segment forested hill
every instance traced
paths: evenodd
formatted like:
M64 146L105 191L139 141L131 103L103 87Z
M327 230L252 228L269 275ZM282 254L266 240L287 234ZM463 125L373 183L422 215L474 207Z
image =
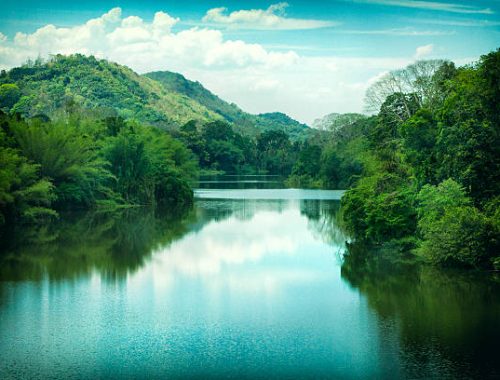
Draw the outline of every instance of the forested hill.
M57 118L57 113L73 104L105 114L116 113L126 119L135 119L142 122L163 126L182 124L192 119L203 121L213 120L220 117L190 98L179 94L165 91L161 85L150 79L139 75L128 68L111 62L81 55L63 56L59 54L47 62L31 62L2 74L0 78L0 84L6 83L18 85L20 96L12 101L11 113L20 113L25 119L42 114L52 118Z
M58 55L46 62L38 60L0 74L0 84L15 84L19 90L13 89L9 107L11 113L18 113L25 118L41 115L56 119L59 114L73 105L86 109L91 109L105 116L118 116L169 129L176 129L191 120L202 122L225 120L231 123L238 132L253 136L268 130L282 130L294 137L308 127L284 115L279 118L248 114L235 105L224 101L203 87L200 83L190 81L179 74L168 72L161 72L139 75L127 67L108 61L78 54L69 56Z
M275 112L271 113L263 113L256 116L257 120L257 126L264 130L268 130L281 129L290 135L292 138L300 135L304 136L304 132L307 132L309 127L306 125L298 122L287 115L283 113L279 112Z
M211 111L221 116L227 121L233 123L238 131L256 134L263 131L276 130L281 130L289 134L292 138L298 136L305 131L309 127L291 118L287 115L279 112L253 115L243 111L236 104L227 102L221 99L199 83L187 79L180 74L166 71L159 71L146 74L144 75L162 84L163 88L168 92L184 95L196 101Z

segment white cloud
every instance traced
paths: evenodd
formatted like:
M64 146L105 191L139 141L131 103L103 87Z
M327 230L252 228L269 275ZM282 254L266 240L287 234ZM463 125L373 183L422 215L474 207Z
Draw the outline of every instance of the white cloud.
M272 91L279 87L279 81L275 79L267 78L269 79L265 79L259 80L253 84L250 88L253 91L259 92L262 91Z
M278 258L282 262L295 263L304 256L310 256L310 247L315 247L316 253L338 249L324 244L308 230L308 219L299 210L286 207L280 214L263 210L257 212L249 219L239 219L234 216L216 223L211 222L203 226L202 230L188 235L166 247L160 249L153 253L154 264L146 266L142 271L136 274L129 280L138 286L148 280L154 284L156 294L166 295L170 291L174 291L176 285L180 287L185 279L202 281L204 289L216 290L222 288L236 292L251 293L263 296L274 296L299 283L313 283L325 280L325 273L307 265L277 267L272 262ZM281 227L284 219L290 223L286 230ZM261 269L255 271L256 266Z
M297 30L314 29L334 26L340 24L337 22L320 20L289 18L285 16L285 9L289 5L283 2L269 6L266 10L260 9L240 10L232 12L227 15L227 8L223 7L210 9L203 18L202 21L208 23L232 28L270 30L270 29L285 30Z
M206 68L231 66L242 67L249 65L263 65L269 67L277 67L293 63L298 58L294 52L269 52L258 44L249 44L239 40L224 40L222 32L203 28L194 28L175 33L171 28L180 20L162 12L157 12L152 22L146 22L138 16L122 17L121 8L115 8L98 18L92 19L83 24L68 28L60 28L50 24L40 28L31 34L19 33L11 41L0 35L0 67L6 68L22 64L25 60L39 55L43 57L56 53L69 54L74 53L93 54L99 57L107 58L130 66L136 70L145 71L156 69L166 69L166 63L172 61L174 68L201 66Z
M363 98L369 79L380 73L404 67L413 61L413 57L400 58L396 57L382 58L367 57L361 58L333 57L306 57L300 56L295 63L277 70L272 70L262 67L229 68L219 73L195 69L184 71L190 78L195 78L221 97L237 104L247 111L254 113L281 111L286 113L300 121L309 123L316 118L332 112L360 112L363 108Z
M381 35L402 36L437 36L452 35L456 32L452 31L426 30L416 30L412 28L395 28L391 29L367 30L346 30L341 33L354 34Z
M490 8L481 8L471 5L426 1L404 0L351 0L360 3L377 4L382 5L402 7L412 8L435 11L440 11L456 13L471 14L495 14Z
M429 55L433 52L434 46L433 44L427 44L429 45L420 46L416 48L415 57L415 59L421 59Z
M123 17L120 8L114 8L102 16L70 28L62 28L52 25L47 25L30 34L18 33L13 39L0 35L0 69L9 68L20 65L28 59L60 53L65 54L77 53L90 54L126 65L140 73L158 70L168 70L178 72L201 83L223 99L237 104L247 112L257 113L278 111L286 113L302 122L311 123L314 119L333 112L360 112L363 108L364 93L370 79L381 73L406 66L415 58L410 56L381 58L367 57L302 56L292 50L277 51L259 44L224 38L224 31L195 27L178 31L172 30L180 20L162 12L157 12L150 23L136 16ZM417 55L424 56L432 51L432 46L418 48Z

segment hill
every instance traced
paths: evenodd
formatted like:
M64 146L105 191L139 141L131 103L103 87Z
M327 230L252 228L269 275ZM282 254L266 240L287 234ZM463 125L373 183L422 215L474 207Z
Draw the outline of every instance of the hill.
M221 116L226 120L234 124L237 130L251 134L255 134L262 131L274 130L278 129L287 132L292 138L297 137L309 128L308 126L297 121L282 113L277 112L273 113L266 113L255 115L245 112L233 103L229 103L221 99L197 82L189 80L180 74L166 71L159 71L145 74L145 76L160 83L166 91L186 96L196 101L211 111Z
M103 60L98 60L91 56L75 55L67 56L57 55L46 63L38 62L26 64L1 75L0 83L13 83L18 86L22 96L11 109L27 117L42 114L52 117L69 104L76 104L84 108L98 110L102 112L115 112L126 119L136 119L145 123L166 126L178 125L193 119L203 121L215 120L221 117L184 95L167 91L158 83L148 78L139 75L127 67Z
M203 105L207 108L223 117L227 121L232 122L239 121L249 115L244 112L235 104L226 102L205 88L201 83L189 80L182 75L177 73L166 71L158 71L145 74L144 76L160 83L167 92L182 94L194 100Z
M308 127L282 114L270 114L254 115L244 112L236 105L223 100L205 88L198 82L191 81L179 74L165 71L139 75L128 67L90 56L76 54L71 56L56 55L46 62L38 60L0 74L0 84L15 84L19 89L19 93L9 105L8 110L29 118L38 115L45 115L52 119L66 109L74 105L105 114L118 115L126 119L135 119L141 122L165 128L177 128L191 120L202 122L221 120L225 120L232 124L238 131L251 136L263 131L274 129L284 130L294 138Z

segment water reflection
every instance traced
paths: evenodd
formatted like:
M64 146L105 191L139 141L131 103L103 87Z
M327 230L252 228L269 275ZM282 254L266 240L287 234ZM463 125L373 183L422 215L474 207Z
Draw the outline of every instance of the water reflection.
M377 313L381 334L387 335L387 325L395 326L401 348L401 370L406 378L500 378L500 369L498 362L498 342L500 342L500 278L492 274L455 271L446 271L419 264L400 256L395 252L380 252L376 255L372 249L359 244L351 244L342 267L342 278L362 293L367 299L369 307Z
M290 201L206 200L197 203L197 224L202 226L201 230L187 236L167 247L159 249L154 255L156 258L152 276L162 278L162 283L167 278L178 278L184 276L199 278L211 284L227 280L226 284L235 288L257 291L263 287L269 291L276 290L281 282L299 282L310 278L315 279L314 274L297 266L292 272L283 266L287 261L283 256L293 257L295 261L305 247L316 247L322 245L310 230L325 224L326 213L318 210L328 209L333 210L339 209L325 202L316 204L317 213L313 224L309 226L311 203ZM332 251L339 251L345 242L340 239ZM266 267L268 262L280 262L279 266ZM265 265L267 270L254 270ZM228 275L220 275L226 271ZM318 233L325 233L319 229Z
M256 259L273 250L291 251L292 241L309 236L311 231L333 245L342 247L345 239L337 231L333 234L325 226L334 226L333 219L338 208L336 202L318 201L271 200L263 201L240 199L199 199L194 209L173 213L158 214L149 209L131 209L108 212L69 213L62 216L60 220L41 227L19 227L2 237L0 248L0 280L7 281L40 280L46 277L52 281L90 276L94 272L110 281L123 279L139 270L156 255L167 252L169 272L177 270L183 273L203 270L210 272L222 264L243 262L250 258ZM200 236L208 236L211 241L197 240L202 229L208 229ZM191 233L188 237L172 247L172 243ZM287 226L280 225L284 219ZM200 262L192 262L193 257Z
M309 221L308 228L317 237L322 239L326 243L338 248L339 259L342 256L345 250L345 244L348 237L346 233L342 228L339 218L340 218L340 202L335 202L320 200L321 201L309 200L305 200L301 201L300 206L301 214L306 215Z
M20 246L13 244L4 256L4 262L18 261L18 268L3 271L0 286L0 350L3 359L0 365L0 377L11 377L21 374L25 377L92 378L128 377L171 378L230 378L306 377L310 373L347 375L376 370L369 351L376 347L361 331L373 322L365 312L359 312L359 302L350 299L350 290L339 281L334 253L335 249L311 233L308 215L312 204L293 200L197 200L194 211L174 222L151 215L122 215L111 218L79 217L75 222L49 228L54 237L36 248L27 243ZM345 367L345 352L357 352L355 370ZM107 281L108 272L122 274L119 281ZM21 264L37 268L27 274L20 269ZM345 330L346 325L352 326L354 333Z
M179 211L174 213L158 214L149 209L141 208L104 212L68 213L55 222L39 227L18 227L4 236L1 241L0 260L0 279L4 281L40 280L45 277L52 281L89 276L95 271L110 281L122 279L141 268L158 246L167 246L172 241L179 238L189 231L192 214L189 210Z
M0 263L0 378L235 378L239 379L272 378L493 378L499 374L496 358L500 315L499 282L482 274L468 274L437 271L401 257L396 264L393 253L377 254L370 248L344 242L348 239L338 225L339 202L324 199L324 194L304 192L305 198L248 199L244 189L238 198L225 199L213 189L214 198L197 198L193 209L179 215L159 215L143 209L124 210L118 213L69 214L65 219L39 229L27 229L2 240Z

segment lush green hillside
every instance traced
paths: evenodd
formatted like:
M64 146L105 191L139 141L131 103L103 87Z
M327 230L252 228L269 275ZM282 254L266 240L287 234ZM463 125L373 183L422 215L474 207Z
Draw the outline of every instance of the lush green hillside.
M106 61L80 55L65 56L57 55L46 63L38 62L26 64L1 75L0 84L13 83L19 87L20 97L10 110L18 112L26 118L41 114L53 117L63 110L74 104L84 108L98 110L104 114L116 114L127 119L135 119L139 121L162 126L180 125L190 120L210 121L221 117L194 100L184 95L166 90L155 81L137 74L127 67Z
M257 115L256 119L256 123L258 127L264 130L271 130L278 129L283 131L290 135L292 138L300 136L306 134L308 130L308 126L297 121L291 118L287 115L278 111L273 113L265 113Z
M144 76L154 80L160 83L166 91L185 95L203 105L212 111L220 115L229 122L242 121L246 117L250 116L241 110L237 105L224 101L204 87L201 83L188 80L182 75L177 73L166 71L159 71L145 74Z
M242 110L235 104L224 101L201 85L199 82L190 81L180 74L166 71L159 71L145 74L145 76L161 83L165 90L171 93L177 93L188 97L196 101L211 111L221 116L226 120L234 125L235 129L243 133L250 135L255 135L263 131L280 130L285 132L295 139L307 132L308 126L297 121L282 113L277 112L254 115L247 113Z
M255 136L264 131L283 130L295 139L308 127L281 113L254 115L244 112L236 105L223 100L205 88L198 82L191 81L179 74L165 71L139 75L127 67L107 61L77 54L69 56L57 55L47 62L34 61L0 74L0 84L12 84L18 87L9 90L8 101L0 106L5 111L21 114L25 118L41 115L56 118L73 106L100 112L104 116L117 116L167 128L176 128L191 120L202 122L225 120L232 124L235 130L250 136Z

